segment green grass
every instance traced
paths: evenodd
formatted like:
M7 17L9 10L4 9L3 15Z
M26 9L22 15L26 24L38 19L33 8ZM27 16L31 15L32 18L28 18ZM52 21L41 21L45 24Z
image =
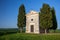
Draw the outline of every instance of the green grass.
M0 35L0 40L60 40L60 33L55 33L43 34L32 34L20 33L15 33L17 34L12 34L1 36Z
M54 34L54 30L50 30L50 33L46 34L32 34L22 33L18 33L18 29L14 29L16 28L12 29L0 29L0 40L60 40L60 29L57 29L55 32Z
M56 33L60 33L60 29L56 29L55 32ZM54 30L51 30L48 32L53 33L54 33Z

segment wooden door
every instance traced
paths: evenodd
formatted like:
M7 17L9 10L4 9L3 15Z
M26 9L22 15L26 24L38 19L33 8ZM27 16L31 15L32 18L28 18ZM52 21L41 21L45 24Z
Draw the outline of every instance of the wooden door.
M31 25L31 30L30 28L31 32L34 32L34 25Z

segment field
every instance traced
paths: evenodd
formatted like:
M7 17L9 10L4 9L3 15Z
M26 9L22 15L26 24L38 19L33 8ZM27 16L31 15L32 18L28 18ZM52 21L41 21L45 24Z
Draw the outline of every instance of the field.
M58 28L58 31L57 29L55 33L54 34L52 29L50 32L51 33L43 34L31 34L23 33L19 33L17 28L12 28L14 29L0 29L0 40L60 40L60 30Z
M13 34L18 32L18 29L16 28L0 28L0 36L9 34Z
M60 40L60 33L47 34L32 34L20 33L15 33L17 34L12 34L1 36L0 35L0 40Z

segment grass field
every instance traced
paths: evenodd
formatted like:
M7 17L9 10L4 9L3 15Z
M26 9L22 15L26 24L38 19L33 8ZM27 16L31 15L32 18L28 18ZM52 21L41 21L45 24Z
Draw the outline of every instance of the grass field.
M55 32L55 34L53 30L50 30L50 33L46 34L31 34L23 33L19 33L17 28L11 28L13 29L9 28L10 29L0 29L0 40L60 40L60 29L57 29Z
M20 33L15 33L17 34L12 34L1 36L0 35L0 40L60 40L60 33L54 33L42 34L32 34Z

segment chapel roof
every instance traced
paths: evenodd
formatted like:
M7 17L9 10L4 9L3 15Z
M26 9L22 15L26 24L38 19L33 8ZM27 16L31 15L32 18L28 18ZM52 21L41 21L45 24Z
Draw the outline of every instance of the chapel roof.
M26 13L26 17L28 15L30 15L38 14L38 12L31 10L33 11L31 11L27 14Z

